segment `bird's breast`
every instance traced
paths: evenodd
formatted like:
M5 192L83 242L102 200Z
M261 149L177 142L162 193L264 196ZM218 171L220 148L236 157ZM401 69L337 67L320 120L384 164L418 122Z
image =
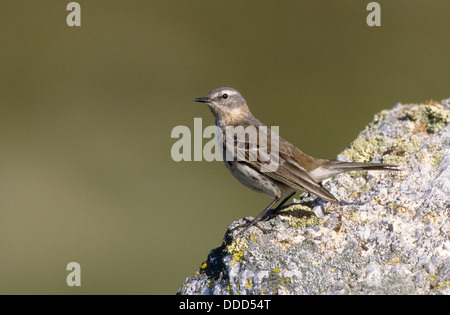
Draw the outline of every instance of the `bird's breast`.
M245 162L233 161L224 161L225 164L229 172L240 182L244 185L253 190L264 194L269 196L273 198L283 196L285 193L284 189L289 187L272 179L263 174L249 166Z

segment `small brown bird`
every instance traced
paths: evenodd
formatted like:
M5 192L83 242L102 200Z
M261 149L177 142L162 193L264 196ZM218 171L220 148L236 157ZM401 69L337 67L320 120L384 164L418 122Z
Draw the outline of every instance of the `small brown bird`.
M296 147L273 132L253 116L249 109L245 100L237 90L225 87L215 89L202 98L195 98L194 102L207 103L215 118L216 124L219 130L218 135L219 147L223 148L224 163L233 176L243 184L256 191L266 194L274 199L258 216L243 229L241 233L261 220L268 217L271 207L281 200L279 204L271 213L275 213L298 191L304 191L312 193L336 205L341 204L334 196L321 186L320 181L343 172L359 170L399 170L397 165L377 163L362 163L320 159L309 156ZM269 157L276 157L277 168L269 167L270 160L261 158L261 154L251 154L264 148L270 151ZM239 159L233 148L242 149L244 158ZM249 134L248 130L254 130L248 127L252 127L259 131L254 138ZM233 130L233 137L227 137L229 130ZM234 154L229 154L232 149Z

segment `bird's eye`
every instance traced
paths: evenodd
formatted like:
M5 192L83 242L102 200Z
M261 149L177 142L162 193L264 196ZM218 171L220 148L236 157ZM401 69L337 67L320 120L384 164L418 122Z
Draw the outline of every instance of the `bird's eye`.
M228 93L227 95L226 93L222 95L223 100L224 99L227 99L228 97Z

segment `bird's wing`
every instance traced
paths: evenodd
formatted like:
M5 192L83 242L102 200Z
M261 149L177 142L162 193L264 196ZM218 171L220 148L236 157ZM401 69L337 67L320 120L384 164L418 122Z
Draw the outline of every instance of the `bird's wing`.
M235 133L233 137L229 134L229 140L224 142L224 150L228 152L233 149L237 159L247 163L252 167L260 171L269 177L296 189L304 191L310 192L332 203L339 204L338 200L311 177L305 168L295 157L296 153L304 154L294 146L285 140L265 126L261 124L257 129L257 135L248 135L253 132L247 125L240 126L247 132L243 134L235 129ZM250 126L255 127L254 121ZM226 136L224 135L224 141Z
M272 172L263 172L268 176L294 188L305 191L310 192L326 200L336 204L340 204L338 200L311 177L305 169L295 159L290 156L287 156L280 152L280 164L277 170Z

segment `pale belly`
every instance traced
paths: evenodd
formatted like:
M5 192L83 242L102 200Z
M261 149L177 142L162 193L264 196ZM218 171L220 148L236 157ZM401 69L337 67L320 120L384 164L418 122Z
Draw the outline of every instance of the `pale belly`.
M269 178L249 166L245 163L232 161L224 161L225 164L230 173L240 182L244 185L255 191L262 193L269 196L273 198L277 197L281 197L289 195L296 190L284 184Z

